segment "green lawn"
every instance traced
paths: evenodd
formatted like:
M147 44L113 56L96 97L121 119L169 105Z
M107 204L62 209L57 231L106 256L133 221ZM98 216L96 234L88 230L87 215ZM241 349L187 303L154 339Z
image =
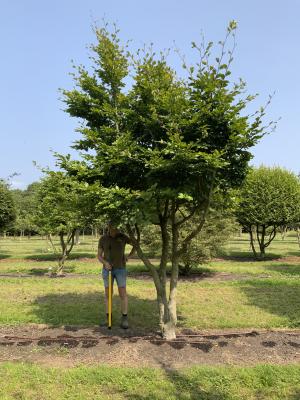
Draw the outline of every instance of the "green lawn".
M5 386L0 383L0 392L1 400L23 399L28 400L93 400L106 400L110 399L119 400L229 400L253 400L257 399L280 400L286 399L295 400L299 399L300 393L300 367L294 366L258 366L250 368L225 367L197 367L175 371L145 368L141 369L129 368L89 367L84 366L70 369L48 368L27 364L20 364L5 363L0 366L0 382L5 382Z
M21 363L4 363L0 365L0 400L19 399L25 400L38 399L123 399L144 400L177 399L181 400L282 399L296 400L300 398L300 366L258 366L249 368L233 367L210 367L202 366L174 371L163 369L146 368L141 369L83 365L75 368L50 368ZM295 236L289 236L283 242L279 237L269 249L270 256L264 261L251 260L247 238L244 234L241 238L235 238L223 251L224 260L215 260L197 269L212 275L210 280L180 281L178 289L178 306L179 328L207 329L212 328L291 328L300 327L300 265L296 259L280 261L280 257L300 255L300 251ZM55 258L47 246L47 242L41 238L23 239L0 238L0 273L25 273L33 276L28 278L0 277L0 325L20 325L28 323L40 323L52 326L67 325L95 325L104 320L103 286L100 274L101 266L95 259L97 240L87 237L74 250L72 257L67 263L66 271L82 275L78 277L56 279L40 278L56 265ZM128 282L130 324L138 329L146 331L157 329L157 312L154 286L151 280L139 279L138 273L147 271L140 261L134 260L128 264L129 277ZM215 273L234 274L233 280L222 281L213 279ZM119 313L119 299L115 295L113 313Z
M197 272L228 272L238 274L250 274L254 276L259 274L268 275L278 278L285 278L299 277L300 273L300 263L282 261L278 261L278 258L291 256L300 256L300 249L297 242L296 237L293 233L289 233L289 235L283 240L278 236L267 250L267 258L263 261L259 261L251 260L252 254L249 250L249 245L248 236L245 234L232 240L224 248L220 257L226 257L223 261L212 261L204 265L199 267ZM52 249L45 239L34 237L30 239L24 238L0 238L0 273L23 273L35 275L42 275L56 268L56 257L53 253ZM75 246L70 258L66 263L66 272L70 272L80 274L98 274L101 270L101 266L96 258L97 248L97 239L85 236L79 245ZM131 260L128 266L128 272L147 272L145 266L138 260ZM55 240L56 245L59 243Z
M25 237L22 238L18 237L14 238L8 237L6 238L0 237L0 258L18 258L47 260L53 258L53 250L50 244L45 238L34 236L29 239ZM300 256L300 250L295 232L288 232L284 240L278 234L266 251L268 257L272 258L287 256ZM253 256L250 247L248 234L244 234L234 238L224 246L222 253L224 255L244 258ZM80 237L80 243L74 246L72 253L71 258L85 257L94 258L97 251L98 238L88 236ZM58 238L54 238L54 244L59 249L59 243Z
M212 280L181 281L178 288L178 304L179 326L199 329L206 328L250 327L263 328L282 327L291 328L300 326L300 263L273 260L256 261L236 258L214 261L198 268L198 272L204 271L211 274ZM42 254L41 249L48 243L41 238L1 239L1 254L8 254L0 262L0 273L25 273L33 276L29 278L0 278L0 324L14 325L31 322L55 325L75 324L86 325L94 325L104 318L103 293L103 286L100 272L101 266L95 257L96 238L87 237L76 247L71 260L67 262L66 271L81 274L78 278L57 279L39 278L56 265L50 252ZM129 274L128 287L131 324L142 329L157 329L157 314L154 285L151 280L143 280L134 275ZM146 270L139 260L132 260L128 266L128 272L137 274ZM287 237L284 242L286 247L286 255L294 252L298 245L295 237ZM214 273L234 273L234 280L224 281L213 280ZM235 239L226 247L235 246L239 240L242 249L247 236ZM114 302L114 312L120 312L117 295ZM278 239L274 244L274 248L282 247L282 240ZM247 279L240 280L239 276L245 278L245 274Z
M271 242L270 246L266 250L267 257L300 256L300 249L297 241L296 232L288 232L283 241L281 235L277 234L276 238ZM252 256L252 252L250 248L249 238L249 234L242 234L242 237L237 237L230 241L224 248L223 254L228 255L239 257L245 257Z
M178 305L179 327L200 329L205 328L214 328L255 327L260 328L283 327L291 328L300 326L300 280L290 279L279 280L274 279L225 282L184 282L180 284L178 294ZM17 325L23 323L42 323L52 325L97 325L100 320L104 320L104 309L103 286L101 281L93 278L43 279L35 278L4 278L0 279L0 324L11 325ZM128 281L130 323L140 329L157 330L157 312L154 286L150 280L145 281L131 278ZM113 312L119 314L119 298L115 295Z

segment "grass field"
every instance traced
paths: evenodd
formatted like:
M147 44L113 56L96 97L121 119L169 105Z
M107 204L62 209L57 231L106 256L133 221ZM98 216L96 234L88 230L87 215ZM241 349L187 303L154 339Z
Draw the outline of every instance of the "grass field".
M1 363L0 368L0 399L132 399L139 400L162 399L288 399L295 400L300 398L300 366L261 365L249 368L235 367L215 367L201 366L175 371L151 368L141 369L98 366L82 366L70 369L52 368L19 362L21 363ZM224 248L220 258L198 268L197 273L204 272L209 279L182 280L179 284L178 295L179 328L207 329L212 328L300 328L300 263L297 258L300 252L295 236L290 235L283 241L278 237L270 247L266 261L252 261L248 238L244 235L233 240ZM0 238L0 326L13 326L31 323L47 324L51 326L72 325L92 326L104 319L103 290L100 272L101 268L95 257L98 240L86 237L75 248L71 258L66 265L66 272L79 275L61 279L49 279L45 274L55 268L56 262L47 242L40 238ZM132 260L128 265L129 278L128 283L130 323L141 331L157 330L157 313L154 287L151 279L144 279L146 270L139 260ZM117 295L114 302L114 312L118 313L119 305ZM2 276L6 274L25 274L29 277ZM231 279L215 279L221 275L228 275Z
M176 371L169 371L161 369L110 368L106 367L80 367L71 369L45 368L39 366L8 363L0 366L0 382L7 382L5 386L0 383L0 395L2 400L20 399L33 400L49 400L83 400L87 399L104 400L112 399L121 400L229 400L253 400L258 399L279 400L288 399L295 400L299 399L300 391L299 379L300 367L259 366L251 368L219 367L198 367Z

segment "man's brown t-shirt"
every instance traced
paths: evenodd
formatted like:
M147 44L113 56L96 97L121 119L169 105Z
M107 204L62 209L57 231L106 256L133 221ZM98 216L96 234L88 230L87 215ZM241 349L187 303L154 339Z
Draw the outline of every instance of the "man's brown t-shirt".
M113 268L126 268L125 249L126 244L130 242L126 235L121 233L113 237L106 234L100 238L99 242L98 247L104 251L104 259L110 263Z

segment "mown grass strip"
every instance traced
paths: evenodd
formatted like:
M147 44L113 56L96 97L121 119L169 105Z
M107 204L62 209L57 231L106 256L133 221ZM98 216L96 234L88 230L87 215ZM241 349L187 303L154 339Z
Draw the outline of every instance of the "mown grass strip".
M215 328L232 328L236 327L253 328L294 328L300 326L300 281L275 279L253 279L248 281L218 282L182 282L178 291L178 306L179 328L192 328L196 329ZM41 323L53 326L68 325L96 325L105 320L103 285L100 276L98 280L91 278L46 279L34 278L23 279L15 278L6 278L0 279L0 325L17 325L27 323ZM154 285L150 280L142 280L129 278L128 283L129 305L129 316L131 324L137 328L157 330L157 306ZM116 318L120 314L119 307L119 298L115 294L113 311Z
M23 363L16 364L10 363L0 365L0 398L4 400L20 399L33 400L41 399L54 400L101 400L112 399L123 400L127 399L140 400L213 400L251 400L258 399L279 400L286 399L295 400L299 398L300 392L300 366L282 366L262 365L250 368L230 367L197 367L174 371L166 369L136 368L89 367L83 366L69 369L55 368L49 368Z

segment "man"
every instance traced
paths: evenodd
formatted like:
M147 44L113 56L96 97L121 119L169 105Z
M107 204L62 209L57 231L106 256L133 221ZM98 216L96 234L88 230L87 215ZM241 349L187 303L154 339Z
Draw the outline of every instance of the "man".
M114 279L116 279L121 303L121 310L122 314L121 321L121 326L124 330L128 328L128 319L127 315L128 309L128 300L126 290L126 261L131 257L134 252L134 246L129 254L126 258L125 249L126 244L131 244L130 239L124 234L119 231L113 224L109 223L107 233L100 238L98 246L98 259L103 265L102 275L105 288L105 299L106 313L108 317L108 304L109 284L108 280L109 270L111 270L112 276L112 284L114 283Z

